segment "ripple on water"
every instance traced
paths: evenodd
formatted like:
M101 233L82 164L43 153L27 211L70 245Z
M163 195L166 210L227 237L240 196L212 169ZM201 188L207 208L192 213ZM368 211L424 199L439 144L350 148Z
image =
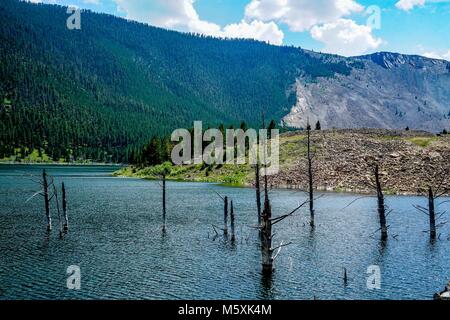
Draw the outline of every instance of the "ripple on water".
M70 231L62 241L57 236L57 218L53 209L54 232L46 234L41 199L37 198L25 203L37 186L23 175L23 171L39 174L40 167L20 167L20 175L15 167L1 166L0 172L0 299L314 299L430 299L450 278L450 242L446 239L450 229L442 229L443 239L431 245L423 230L427 229L426 217L410 209L413 205L424 201L418 197L387 197L388 204L395 211L389 216L390 234L399 236L395 240L391 238L386 245L381 245L376 234L377 224L376 204L373 199L362 200L343 210L356 196L341 194L327 194L317 202L316 227L313 231L309 228L307 211L302 211L276 227L275 243L291 241L292 245L285 247L275 263L276 270L272 278L262 277L260 270L259 238L255 229L254 190L222 187L217 185L168 182L167 234L161 232L161 193L159 183L133 179L113 179L107 176L109 168L51 167L46 170L55 173L57 182L64 180L68 191ZM219 226L223 225L222 204L213 190L233 198L236 215L237 241L233 244L220 235L216 238L211 224ZM274 215L286 213L303 201L303 194L290 191L277 190L272 193ZM66 290L66 268L71 265L81 266L82 288L78 291ZM370 264L380 266L382 273L382 290L367 290L367 268ZM342 280L344 267L348 270L349 283L345 288Z

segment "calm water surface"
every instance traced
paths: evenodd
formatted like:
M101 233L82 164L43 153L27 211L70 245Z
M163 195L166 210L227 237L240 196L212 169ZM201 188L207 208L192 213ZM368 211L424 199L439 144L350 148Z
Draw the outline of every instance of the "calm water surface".
M316 227L313 231L308 224L308 213L304 210L276 226L275 243L292 241L292 245L285 248L276 260L276 271L270 280L260 274L260 256L257 231L253 228L256 220L253 190L198 183L168 183L168 232L164 236L161 231L161 190L158 182L111 177L112 167L71 167L51 166L45 167L59 182L64 181L67 189L70 225L69 232L62 241L57 236L57 216L53 209L54 231L48 236L41 196L25 202L40 187L30 179L30 174L39 174L43 167L2 165L0 171L0 299L301 299L429 299L450 280L450 227L442 227L440 240L430 244L427 232L427 217L413 208L413 204L426 205L426 200L418 197L387 197L387 203L393 211L388 217L391 237L385 246L379 243L377 229L376 199L363 199L346 208L348 204L359 196L344 194L326 194L317 202ZM215 238L212 224L221 226L223 222L222 203L214 191L233 199L237 218L237 242L233 244L222 236ZM287 213L304 201L304 194L289 190L271 191L274 215ZM72 264L81 267L81 290L75 291L66 289L66 268ZM381 290L367 290L367 268L371 265L379 265L382 275ZM343 267L348 270L349 282L347 287L343 285ZM450 209L448 203L441 205L440 210Z

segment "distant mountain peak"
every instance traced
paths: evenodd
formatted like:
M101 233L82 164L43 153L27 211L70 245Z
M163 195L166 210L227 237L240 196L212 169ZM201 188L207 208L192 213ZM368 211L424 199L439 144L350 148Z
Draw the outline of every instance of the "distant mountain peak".
M434 59L421 56L417 55L409 55L397 53L387 52L377 52L377 53L356 57L362 59L370 60L375 63L386 69L391 69L399 67L407 64L417 69L421 69L429 65L435 65L441 63L447 63L443 60Z

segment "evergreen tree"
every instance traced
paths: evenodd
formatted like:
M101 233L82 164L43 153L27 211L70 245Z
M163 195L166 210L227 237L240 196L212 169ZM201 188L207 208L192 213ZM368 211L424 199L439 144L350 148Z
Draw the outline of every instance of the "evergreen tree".
M317 121L315 128L315 130L319 130L320 131L321 130L321 126L320 121Z
M212 124L219 122L234 123L243 120L248 124L257 124L262 111L278 121L284 116L282 109L295 104L296 94L285 95L301 74L313 80L319 77L332 77L336 74L350 74L351 67L343 62L333 62L327 58L313 55L298 48L273 46L253 40L224 40L169 31L103 14L83 10L83 28L74 32L66 29L66 7L13 0L0 0L0 155L24 157L41 148L41 155L54 159L134 162L140 162L144 156L142 147L154 136L167 136L175 129L188 127L195 119Z
M267 129L268 131L268 138L271 139L272 137L272 130L276 129L276 124L275 120L272 119L269 124Z
M149 166L153 166L159 164L163 162L161 143L160 139L157 137L153 137L148 145L145 146L142 153L142 159L141 164Z

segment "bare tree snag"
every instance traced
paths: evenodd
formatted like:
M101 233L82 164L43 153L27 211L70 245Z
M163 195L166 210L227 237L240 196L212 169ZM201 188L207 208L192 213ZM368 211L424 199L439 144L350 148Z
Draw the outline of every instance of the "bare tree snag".
M52 179L53 193L52 199L54 197L58 215L59 232L59 236L61 240L63 237L63 225L62 220L61 213L58 196L58 192L53 180Z
M228 202L228 198L226 195L224 198L224 230L224 235L227 235L228 233Z
M312 169L313 161L313 156L311 150L311 127L308 122L307 131L307 149L308 171L308 184L309 202L310 220L310 224L313 228L315 223L314 198L314 192L313 171L313 167Z
M162 176L162 198L163 216L163 225L162 229L164 233L166 230L166 176L164 173Z
M283 244L283 242L278 246L274 248L272 246L272 238L273 240L272 230L274 225L293 215L298 210L308 202L308 200L288 214L276 218L272 218L271 204L269 198L266 153L266 146L262 146L264 151L263 157L264 179L264 204L261 216L260 233L261 244L262 260L262 271L264 275L269 276L273 273L273 263L279 254L282 247L289 245L292 243ZM263 116L263 127L265 127L264 114ZM273 252L278 249L278 251L274 257Z
M381 240L387 240L388 237L386 219L386 211L384 195L382 189L379 173L379 167L377 164L374 171L376 187L377 191L378 207L378 211L380 224L381 234Z
M62 184L62 208L64 216L64 225L63 227L64 231L67 231L69 227L68 219L67 204L66 191L64 181Z
M272 243L272 224L271 219L272 217L271 206L268 193L267 163L266 158L266 146L262 146L264 151L263 159L264 169L264 205L263 210L261 216L261 225L260 223L261 233L260 235L261 239L262 261L262 269L264 274L271 274L273 270ZM265 118L263 113L262 118L262 123L264 129L265 127Z
M265 182L265 189L264 208L262 213L261 230L261 235L262 257L262 265L263 273L270 273L273 271L272 244L272 226L271 217L272 215L271 210L271 206L267 190L267 182Z
M48 178L47 174L45 169L44 169L42 174L43 194L44 198L45 212L47 220L47 231L51 231L52 227L52 223L50 211L49 189Z
M255 185L256 197L256 201L258 220L258 225L261 225L261 199L260 180L260 168L258 160L255 167Z
M429 203L428 207L430 224L430 237L432 240L436 239L436 227L435 208L435 198L432 187L430 185L428 192L428 199Z
M230 206L230 211L231 229L231 240L233 243L236 239L235 232L235 220L234 209L233 202L231 199Z
M448 167L441 170L443 171L438 172L431 170L429 176L425 178L427 186L418 190L421 195L427 198L428 202L428 208L418 205L413 205L416 209L428 216L429 220L429 225L430 239L433 241L440 237L437 232L440 227L444 226L447 222L442 220L447 211L438 212L439 207L443 204L450 202L450 200L442 201L437 204L437 200L444 196L448 195L450 192L449 186L450 182L450 176Z

